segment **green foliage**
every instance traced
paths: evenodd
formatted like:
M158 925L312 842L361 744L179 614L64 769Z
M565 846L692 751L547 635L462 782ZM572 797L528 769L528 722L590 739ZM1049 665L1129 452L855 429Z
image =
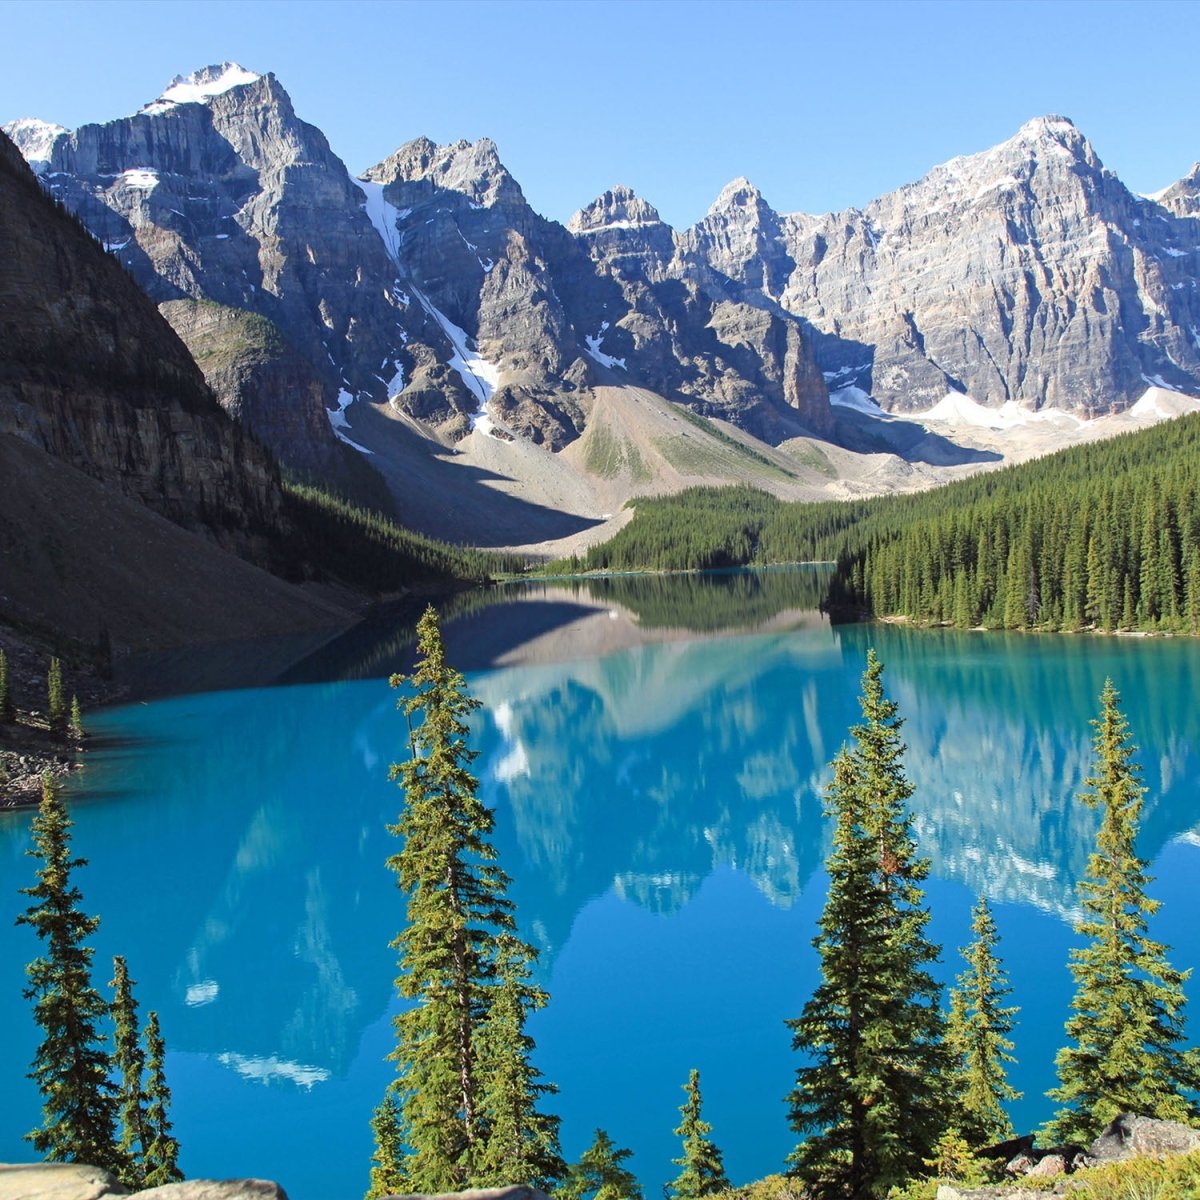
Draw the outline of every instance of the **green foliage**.
M145 1118L145 1137L142 1161L143 1187L152 1188L179 1181L184 1177L177 1164L179 1146L171 1131L172 1125L169 1116L171 1094L165 1078L165 1048L157 1012L152 1010L148 1014L146 1028L146 1060L148 1075L145 1092L147 1103Z
M375 1200L405 1192L405 1180L403 1163L404 1151L400 1125L401 1119L400 1109L396 1099L394 1086L389 1086L374 1113L370 1123L374 1139L373 1163L370 1173L370 1182L364 1200Z
M733 486L720 488L693 488L675 496L637 499L635 518L608 542L590 549L576 567L586 570L699 570L745 565L755 559L758 536L768 515L781 503L769 494L747 487Z
M2 649L0 649L0 723L8 723L14 719L15 711L11 695L9 676L9 666L7 657Z
M398 1066L399 1133L407 1148L401 1168L408 1191L447 1192L473 1184L481 1170L492 1176L518 1164L552 1173L557 1153L557 1122L537 1112L536 1101L550 1090L527 1063L533 1044L523 1031L526 1012L545 1003L545 994L528 983L528 966L535 952L517 939L507 876L497 863L491 840L494 816L478 797L478 782L469 769L477 753L467 746L468 718L480 703L468 694L463 676L447 664L435 611L430 607L418 624L418 663L412 676L392 676L392 687L407 687L412 694L397 703L409 721L409 758L390 769L405 791L405 804L391 832L402 840L402 848L387 860L407 898L407 925L392 944L400 956L399 992L417 1003L396 1017L397 1045L391 1056Z
M1140 1158L1080 1171L1073 1177L1071 1193L1081 1200L1200 1200L1200 1151L1164 1159Z
M577 1163L571 1165L568 1177L555 1194L562 1200L642 1200L642 1191L635 1176L622 1165L633 1153L629 1149L617 1148L605 1130L597 1128L593 1143L583 1154Z
M591 549L577 569L698 569L719 566L825 561L838 563L828 605L836 610L880 616L896 615L963 628L1142 630L1200 633L1200 414L915 494L843 502L787 503L748 488L693 489L670 497L638 500L635 518L606 544Z
M51 657L47 677L48 719L51 731L59 734L66 732L68 711L64 694L61 661L56 657Z
M968 969L957 977L957 986L951 990L946 1042L954 1066L955 1130L968 1148L980 1149L1014 1137L1013 1127L1003 1107L1004 1102L1021 1098L1007 1081L1005 1064L1013 1063L1011 1033L1017 1008L1003 1005L1002 1000L1012 991L996 953L997 931L987 900L981 896L972 913L973 943L962 951Z
M702 1103L698 1070L692 1069L684 1089L688 1097L680 1109L682 1122L673 1132L683 1140L683 1155L672 1160L682 1171L664 1191L680 1200L696 1200L728 1190L730 1185L725 1173L721 1152L708 1136L713 1127L701 1117Z
M928 873L928 860L917 857L907 805L912 789L904 773L897 706L883 695L881 664L871 650L862 682L863 722L852 729L854 744L837 755L827 808L836 821L828 895L815 944L820 957L822 980L798 1019L789 1021L794 1048L805 1056L788 1099L790 1124L797 1133L809 1135L790 1156L795 1170L814 1197L876 1197L918 1175L945 1126L947 1061L942 1045L941 989L928 970L939 954L924 932L929 919L920 885Z
M567 1171L559 1149L559 1118L539 1112L538 1105L544 1096L557 1093L557 1087L544 1081L529 1059L536 1046L525 1029L528 1012L546 1007L548 994L530 981L533 949L507 931L496 937L494 955L496 981L486 1017L479 1029L476 1049L478 1074L481 1080L480 1112L485 1135L471 1171L474 1187L502 1186L517 1181L548 1191Z
M482 582L499 574L523 571L525 559L444 544L410 532L383 515L369 511L308 484L285 479L284 491L288 514L298 532L297 557L311 559L325 571L351 585L379 592L397 592L421 582Z
M109 985L115 991L111 1009L114 1026L112 1064L119 1078L119 1148L123 1168L121 1179L126 1186L135 1190L143 1184L142 1155L147 1141L146 1120L146 1098L143 1088L143 1074L145 1067L145 1054L140 1043L137 1006L125 959L119 955L113 959L114 977Z
M71 699L69 728L72 735L77 738L83 738L85 734L83 726L82 714L77 695L73 694Z
M1095 760L1080 801L1102 811L1096 851L1089 859L1087 876L1078 884L1083 915L1075 929L1088 943L1071 954L1076 993L1065 1029L1071 1041L1056 1057L1060 1085L1048 1094L1063 1105L1045 1135L1055 1142L1087 1144L1118 1114L1128 1112L1189 1123L1200 1116L1194 1097L1200 1086L1200 1051L1184 1048L1184 984L1190 972L1178 972L1167 962L1167 947L1148 936L1148 920L1161 905L1147 896L1146 862L1137 855L1135 847L1145 789L1141 785L1128 723L1119 709L1119 694L1108 679L1101 697L1101 714L1093 723Z
M48 1160L82 1162L120 1173L123 1160L115 1141L116 1101L109 1075L111 1063L101 1026L110 1009L91 983L92 948L84 944L100 923L80 910L81 894L70 878L73 871L87 864L85 859L71 857L69 832L72 824L49 774L45 775L39 812L32 822L34 848L26 852L41 860L35 886L20 890L33 901L16 923L27 925L46 943L45 953L27 964L28 985L22 994L34 1003L34 1016L44 1035L33 1060L31 1074L42 1096L42 1126L25 1136Z

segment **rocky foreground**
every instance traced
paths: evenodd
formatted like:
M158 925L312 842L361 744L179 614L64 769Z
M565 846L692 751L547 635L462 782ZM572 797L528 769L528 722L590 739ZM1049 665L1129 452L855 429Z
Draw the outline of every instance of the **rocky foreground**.
M1018 1139L1012 1145L1017 1151L1005 1167L1008 1183L972 1189L944 1183L937 1188L936 1200L1032 1200L1036 1197L1061 1196L1084 1187L1089 1171L1139 1159L1160 1161L1200 1151L1200 1131L1178 1123L1126 1114L1117 1117L1087 1151L1065 1148L1037 1151L1032 1138ZM126 1188L108 1172L81 1164L0 1164L0 1200L93 1200L130 1195ZM257 1179L191 1180L140 1191L137 1195L155 1200L287 1200L286 1192L278 1183ZM549 1200L545 1193L526 1185L427 1196L409 1195L391 1200ZM1089 1186L1082 1192L1093 1200L1110 1194L1109 1187ZM1121 1190L1114 1186L1110 1192L1115 1196Z

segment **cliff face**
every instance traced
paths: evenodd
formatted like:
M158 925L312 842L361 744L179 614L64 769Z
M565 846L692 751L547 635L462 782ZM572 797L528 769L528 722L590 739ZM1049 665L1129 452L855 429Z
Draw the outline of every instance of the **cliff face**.
M1200 265L1200 223L1190 216L1194 188L1185 179L1155 202L1134 196L1103 166L1085 137L1064 117L1045 117L1029 122L1012 139L984 153L953 159L921 179L860 209L822 216L776 215L744 180L726 189L706 219L684 236L689 255L753 287L812 325L818 359L835 388L855 383L888 409L926 410L955 390L993 407L1012 400L1031 410L1053 405L1086 416L1126 408L1153 382L1187 391L1200 388L1200 345L1192 332L1200 321L1200 300L1194 282Z
M12 143L0 137L0 340L6 349L0 363L0 432L12 433L91 476L124 492L185 528L201 530L251 559L263 560L267 553L265 533L282 522L282 500L276 467L268 454L220 411L189 353L143 292L82 227L45 195Z

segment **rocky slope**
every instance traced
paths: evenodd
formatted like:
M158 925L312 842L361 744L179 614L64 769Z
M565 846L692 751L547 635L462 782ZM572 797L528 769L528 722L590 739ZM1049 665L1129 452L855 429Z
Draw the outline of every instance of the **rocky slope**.
M11 142L0 136L0 342L0 477L7 481L0 523L0 618L87 644L105 627L118 648L345 623L346 613L305 598L258 567L277 565L279 535L287 527L277 465L267 452L219 408L187 350L141 289L109 254L41 188Z
M6 352L0 366L0 433L12 434L135 498L185 528L201 529L251 558L266 556L264 534L281 523L282 501L276 466L257 444L223 416L185 347L115 260L44 193L10 141L0 137L0 333Z

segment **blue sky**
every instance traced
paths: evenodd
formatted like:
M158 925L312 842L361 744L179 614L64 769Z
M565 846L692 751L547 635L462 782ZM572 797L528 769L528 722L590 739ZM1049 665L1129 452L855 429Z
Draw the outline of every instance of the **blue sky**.
M861 204L923 174L936 163L1001 142L1032 116L1055 112L1073 118L1107 164L1135 191L1153 191L1181 177L1200 156L1200 107L1195 96L1200 3L1169 0L1052 0L789 3L782 0L358 0L206 0L0 0L0 121L35 115L72 127L129 113L157 95L175 75L228 59L280 78L301 117L320 127L352 171L359 172L421 133L441 142L490 136L536 209L559 221L618 181L632 186L678 228L700 219L725 182L747 175L780 211L822 212Z

